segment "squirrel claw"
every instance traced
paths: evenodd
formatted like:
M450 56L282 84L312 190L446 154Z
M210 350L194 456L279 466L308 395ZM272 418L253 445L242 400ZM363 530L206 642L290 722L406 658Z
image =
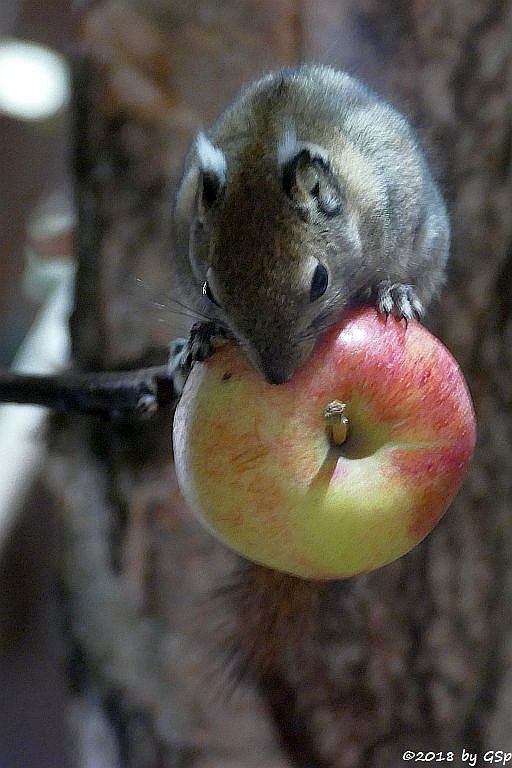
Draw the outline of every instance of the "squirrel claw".
M208 359L212 355L216 348L215 341L215 337L226 337L227 332L216 320L194 324L191 329L190 336L183 350L182 365L189 368L196 362L202 362Z
M376 305L379 312L387 318L393 312L399 320L404 320L406 329L410 319L420 319L423 314L423 307L414 289L411 285L398 283L392 283L389 281L384 281L377 286L377 298Z
M170 353L170 365L173 378L174 388L179 396L183 390L186 380L194 363L206 361L216 349L216 339L228 337L228 332L216 320L206 322L200 322L193 325L188 339L178 339L172 342Z

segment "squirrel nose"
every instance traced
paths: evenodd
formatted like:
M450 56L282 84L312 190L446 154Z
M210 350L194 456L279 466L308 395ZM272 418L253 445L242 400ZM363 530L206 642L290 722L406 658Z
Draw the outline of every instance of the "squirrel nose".
M288 366L281 361L276 361L274 356L267 358L262 354L260 365L261 370L267 381L272 384L282 384L288 381L292 376L296 367Z
M308 343L301 345L286 343L280 343L277 345L267 346L257 351L253 358L259 368L268 382L272 384L281 384L285 383L291 379L297 369L301 367L307 360L311 352L314 345L313 339Z
M293 373L289 373L281 371L263 370L266 379L269 383L278 385L287 382L291 377Z

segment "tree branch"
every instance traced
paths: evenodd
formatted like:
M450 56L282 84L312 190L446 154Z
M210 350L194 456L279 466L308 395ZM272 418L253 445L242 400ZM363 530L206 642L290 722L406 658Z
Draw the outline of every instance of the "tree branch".
M48 376L15 374L10 372L0 372L0 402L37 405L49 408L60 413L73 413L98 414L110 418L148 418L156 414L158 409L169 404L175 396L172 366L163 365L135 370L118 372L82 373L70 373Z

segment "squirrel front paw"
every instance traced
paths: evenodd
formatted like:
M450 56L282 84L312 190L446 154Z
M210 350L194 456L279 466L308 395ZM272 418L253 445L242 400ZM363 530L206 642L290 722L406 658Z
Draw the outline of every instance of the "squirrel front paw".
M383 281L376 286L376 306L379 312L387 317L393 312L399 319L403 319L407 322L412 319L420 319L424 311L423 306L414 289L411 285L399 283L393 283L390 281Z
M188 339L176 339L171 346L170 365L172 372L174 387L177 394L181 394L190 371L194 363L206 360L214 353L216 345L215 339L230 337L228 331L216 321L200 322L193 325Z
M182 352L181 362L180 363L182 367L190 369L195 362L202 362L209 358L213 353L215 349L214 338L228 338L228 333L225 328L216 321L211 321L195 323L191 329L189 338Z

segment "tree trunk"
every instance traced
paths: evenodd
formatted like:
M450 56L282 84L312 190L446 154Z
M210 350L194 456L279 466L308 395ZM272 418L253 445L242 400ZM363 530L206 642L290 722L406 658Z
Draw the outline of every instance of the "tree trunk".
M76 364L90 370L164 361L166 343L189 328L190 318L171 315L173 287L168 279L170 197L184 151L195 130L212 119L246 81L268 68L304 59L329 61L365 79L411 118L428 149L449 204L454 229L450 283L428 322L458 358L472 390L479 424L478 451L464 488L438 528L407 556L375 573L321 586L242 563L189 518L175 485L170 442L172 412L142 426L70 418L54 424L44 476L58 503L66 533L64 575L73 650L74 718L82 746L103 756L103 764L122 768L215 767L397 768L404 750L453 751L456 764L462 750L508 749L512 729L510 515L512 492L511 424L512 257L511 78L512 7L504 0L398 3L390 0L295 2L288 0L182 4L178 2L109 2L98 3L83 16L83 51L75 73L75 169L79 215L79 271L72 331ZM162 316L150 310L164 304Z

